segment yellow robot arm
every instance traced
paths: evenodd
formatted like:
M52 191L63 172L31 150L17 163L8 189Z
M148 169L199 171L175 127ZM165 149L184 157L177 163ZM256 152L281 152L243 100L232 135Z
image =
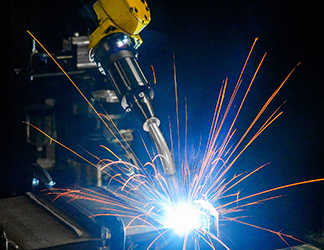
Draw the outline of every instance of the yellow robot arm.
M145 131L149 132L156 145L158 153L163 156L162 161L165 174L170 177L171 182L175 184L175 165L170 151L163 135L159 128L160 121L155 115L152 103L154 93L150 85L139 66L134 48L137 49L143 41L138 34L151 21L150 11L145 0L98 0L94 5L94 9L98 17L99 26L91 35L89 47L89 56L90 60L96 63L100 72L108 77L122 106L126 112L132 112L142 124Z
M116 33L124 33L133 38L135 42L135 49L141 45L142 41L139 35L142 29L146 27L149 23L151 19L150 12L147 4L145 0L98 0L93 7L98 17L99 25L97 29L91 34L89 49L90 49L96 46L102 38L108 35Z

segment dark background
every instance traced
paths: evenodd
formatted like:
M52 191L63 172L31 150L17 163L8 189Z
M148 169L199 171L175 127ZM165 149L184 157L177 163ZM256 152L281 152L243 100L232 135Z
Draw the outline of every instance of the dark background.
M151 10L152 20L148 27L141 33L144 43L139 49L139 62L148 79L152 82L151 64L155 69L157 83L154 87L156 112L162 121L162 129L168 135L168 114L175 132L176 127L172 54L176 55L177 77L179 92L180 127L184 128L184 97L188 104L188 145L197 145L202 135L202 142L206 142L219 89L224 78L229 77L229 94L233 88L255 37L259 37L243 78L241 96L264 53L268 53L248 97L240 118L235 126L238 130L236 140L244 131L267 99L286 77L292 68L301 63L271 105L259 125L281 104L287 101L282 108L284 114L262 134L240 159L230 172L230 175L252 170L264 163L272 163L249 179L239 187L243 196L270 188L295 182L324 177L323 154L323 116L324 106L322 101L323 89L323 16L320 11L322 7L318 1L306 1L302 2L290 1L187 1L154 0L148 1ZM82 36L94 30L95 22L92 18L92 1L21 1L11 2L6 14L9 15L9 39L6 38L4 59L6 66L3 71L10 77L2 83L1 132L1 145L2 149L0 194L2 198L23 194L26 190L24 179L26 168L32 161L33 148L25 142L24 107L42 97L30 92L31 88L35 89L31 82L19 80L13 73L14 68L27 68L33 39L27 33L28 29L52 52L62 48L62 39L70 37L77 30ZM306 233L323 228L323 217L324 187L323 183L314 183L283 190L272 195L282 194L287 196L251 208L245 212L251 217L244 221L302 238ZM226 240L234 241L229 245L235 249L272 249L286 246L276 235L233 223L226 223L222 228Z

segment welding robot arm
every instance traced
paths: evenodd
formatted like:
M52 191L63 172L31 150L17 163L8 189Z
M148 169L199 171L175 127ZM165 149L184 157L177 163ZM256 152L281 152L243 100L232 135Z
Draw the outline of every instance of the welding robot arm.
M145 131L148 131L154 142L161 157L165 175L172 180L170 184L174 185L175 166L171 154L164 137L159 128L160 122L155 115L152 103L154 93L138 64L136 57L136 50L142 43L139 33L150 21L150 11L145 0L98 0L94 5L94 9L98 17L99 22L99 26L91 35L89 47L89 52L90 60L96 63L100 72L109 78L120 101L123 108L128 112L132 111L141 122Z

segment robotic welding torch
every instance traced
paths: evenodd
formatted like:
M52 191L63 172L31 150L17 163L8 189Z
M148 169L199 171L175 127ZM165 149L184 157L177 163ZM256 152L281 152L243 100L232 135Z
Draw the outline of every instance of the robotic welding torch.
M142 42L139 33L150 21L150 11L145 0L127 0L123 1L117 0L98 0L94 5L94 9L98 17L99 22L99 26L91 35L89 47L89 52L90 60L96 63L100 72L108 77L112 83L117 96L120 101L123 108L128 112L132 111L140 121L145 131L149 132L154 142L161 157L165 175L170 176L174 176L175 172L175 166L170 151L164 138L159 128L160 121L155 115L152 103L154 92L144 75L138 64L136 57L136 50Z

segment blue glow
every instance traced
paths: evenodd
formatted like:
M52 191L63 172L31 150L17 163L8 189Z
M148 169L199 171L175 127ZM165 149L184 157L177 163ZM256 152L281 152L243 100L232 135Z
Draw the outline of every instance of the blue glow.
M175 232L179 234L183 234L187 233L193 229L198 228L200 223L199 220L200 215L200 211L193 206L192 206L188 204L180 204L180 205L172 207L168 207L166 210L166 219L165 226L169 228L173 228Z
M212 204L207 201L202 200L198 200L190 204L186 203L182 203L175 206L169 207L166 208L165 221L164 225L168 228L172 228L176 233L182 235L188 233L192 230L198 228L203 230L210 231L211 226L215 229L214 233L219 234L218 223L219 217L218 213Z
M124 47L125 45L129 44L129 40L127 36L123 36L125 37L121 40L118 40L116 43L117 47L120 48Z
M39 185L39 180L37 178L33 178L32 181L32 186L34 187L38 187Z

